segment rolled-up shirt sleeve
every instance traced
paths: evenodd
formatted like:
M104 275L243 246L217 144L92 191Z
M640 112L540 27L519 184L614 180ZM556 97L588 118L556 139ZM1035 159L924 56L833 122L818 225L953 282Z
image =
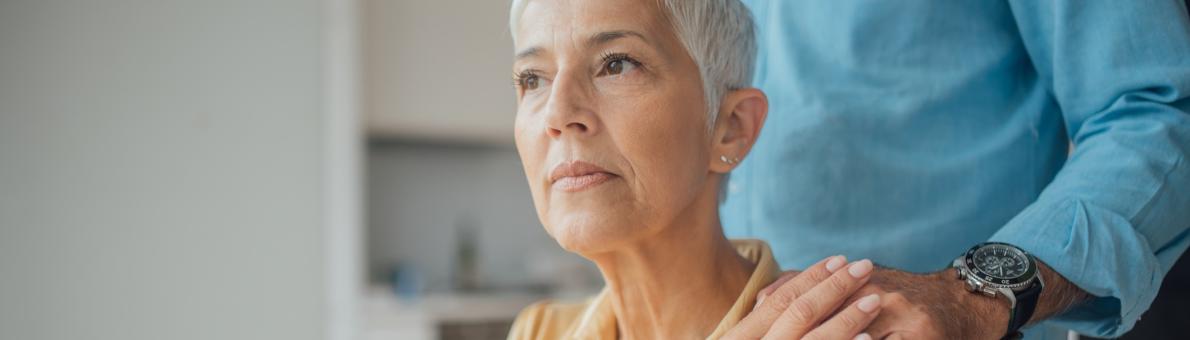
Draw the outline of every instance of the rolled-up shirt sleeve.
M1046 80L1061 112L1073 147L1067 162L1034 202L990 238L1020 246L1092 296L1092 300L1049 320L1080 333L1100 337L1116 337L1131 329L1156 296L1165 274L1190 244L1190 127L1190 19L1182 0L1076 1L1021 0L1010 2L1024 44L1039 76Z

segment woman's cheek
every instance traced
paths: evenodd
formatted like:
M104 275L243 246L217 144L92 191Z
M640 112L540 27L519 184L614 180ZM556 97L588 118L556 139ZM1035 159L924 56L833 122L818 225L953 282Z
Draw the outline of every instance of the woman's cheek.
M607 76L596 78L594 82L596 87L601 93L619 96L639 96L647 93L653 91L652 87L653 83L651 78L647 74L642 71L633 71L631 74Z

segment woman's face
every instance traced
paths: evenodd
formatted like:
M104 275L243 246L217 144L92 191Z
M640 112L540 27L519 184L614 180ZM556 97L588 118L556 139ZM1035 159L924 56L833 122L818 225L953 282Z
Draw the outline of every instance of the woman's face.
M670 27L657 4L636 0L590 0L582 1L530 1L525 9L517 29L516 59L513 70L517 87L518 107L515 123L515 138L538 214L548 233L566 249L582 254L593 254L654 233L675 223L700 195L713 195L718 185L710 182L710 141L699 70Z

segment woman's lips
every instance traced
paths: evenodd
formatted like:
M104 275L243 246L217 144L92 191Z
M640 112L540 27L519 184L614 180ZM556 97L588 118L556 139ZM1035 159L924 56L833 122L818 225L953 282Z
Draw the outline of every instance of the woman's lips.
M597 186L613 178L613 175L604 172L595 173L570 177L563 177L553 183L553 188L567 192L576 192Z
M592 188L615 178L617 176L602 168L587 162L577 161L571 162L565 162L556 166L550 174L550 182L554 188L566 192L576 192Z

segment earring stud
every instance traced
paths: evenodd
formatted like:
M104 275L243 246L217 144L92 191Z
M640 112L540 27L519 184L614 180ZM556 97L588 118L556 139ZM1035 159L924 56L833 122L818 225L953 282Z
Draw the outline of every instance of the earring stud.
M729 159L724 155L720 155L720 160L724 163L729 165L733 165L739 162L741 160L738 158L733 158Z

